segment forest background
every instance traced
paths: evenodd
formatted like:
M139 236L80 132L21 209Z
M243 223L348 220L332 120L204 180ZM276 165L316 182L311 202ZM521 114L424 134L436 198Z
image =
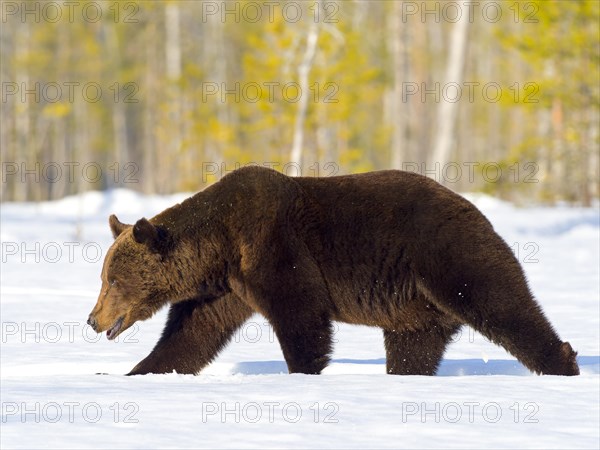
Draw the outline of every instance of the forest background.
M124 187L147 193L197 191L240 166L251 163L267 166L291 175L322 176L393 168L421 172L457 191L481 191L519 203L566 203L590 206L599 197L600 1L324 1L112 1L2 1L0 38L2 95L0 129L3 201L40 201L88 191Z

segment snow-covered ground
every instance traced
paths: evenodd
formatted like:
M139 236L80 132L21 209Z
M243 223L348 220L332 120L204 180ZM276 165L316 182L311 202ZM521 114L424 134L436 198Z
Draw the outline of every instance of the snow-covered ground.
M276 338L261 316L252 317L221 356L199 376L161 375L138 377L122 376L151 350L161 331L166 311L129 329L115 343L97 335L84 323L97 298L103 256L112 241L106 219L111 212L128 222L151 216L186 196L144 197L130 191L118 190L105 194L93 193L42 204L1 204L2 269L1 274L1 448L184 448L188 447L425 448L599 448L600 362L600 229L598 209L560 207L519 209L486 196L469 195L519 255L533 290L556 329L579 353L581 377L533 376L507 353L466 328L447 352L438 377L402 377L385 375L385 357L382 336L378 329L338 324L333 362L321 376L288 375Z

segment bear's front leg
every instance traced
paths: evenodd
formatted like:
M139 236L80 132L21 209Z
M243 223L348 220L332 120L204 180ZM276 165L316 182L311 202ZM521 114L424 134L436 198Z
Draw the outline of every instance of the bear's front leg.
M319 374L329 364L332 347L332 303L327 286L318 262L312 255L306 242L311 240L310 236L299 237L299 231L294 224L300 223L304 219L294 216L304 214L295 210L291 212L283 207L278 211L286 220L249 239L251 243L242 246L242 269L240 274L230 279L230 285L233 291L250 304L269 321L278 339L290 373Z
M282 275L276 292L262 292L260 296L264 307L259 311L266 317L273 328L279 342L290 373L320 374L323 369L329 364L332 347L332 322L326 307L328 303L325 289L318 285L314 279L307 278L295 283L288 284ZM292 285L291 289L284 288Z
M196 374L212 361L227 344L235 332L253 313L252 309L233 294L227 294L222 297L207 303L201 301L193 300L178 303L171 306L167 322L160 339L150 354L133 368L127 375L141 375L151 373L170 373L174 371L181 374Z
M330 320L320 317L297 317L284 318L278 317L269 319L279 341L285 359L290 373L319 374L329 364L332 347L332 324Z

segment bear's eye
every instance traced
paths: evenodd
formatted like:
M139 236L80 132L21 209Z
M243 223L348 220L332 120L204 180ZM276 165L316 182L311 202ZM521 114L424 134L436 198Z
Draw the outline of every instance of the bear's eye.
M117 280L116 279L112 279L114 280L109 281L109 285L112 287L116 285L117 284Z

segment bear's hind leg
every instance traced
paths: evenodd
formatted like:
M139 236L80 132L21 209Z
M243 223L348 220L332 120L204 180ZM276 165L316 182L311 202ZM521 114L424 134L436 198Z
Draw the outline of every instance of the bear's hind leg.
M431 297L440 309L469 325L495 343L505 348L530 370L538 374L561 375L579 375L579 370L576 359L576 353L568 342L562 341L531 294L523 272L508 246L502 243L497 255L489 259L481 257L476 266L458 265L460 272L449 271L444 278L430 284ZM487 266L499 260L503 263L496 266Z
M388 374L401 375L435 375L446 348L454 333L458 330L458 326L454 327L444 327L438 324L429 324L426 329L410 330L383 330L386 353L386 370Z
M559 337L537 303L531 296L527 295L518 301L514 298L508 299L499 297L496 301L484 308L475 308L475 313L463 315L468 324L488 338L492 342L502 346L530 370L538 374L553 375L579 375L579 369L576 359L577 354L568 342L561 341Z
M181 374L196 374L213 360L227 344L235 332L253 314L253 310L232 293L207 303L193 300L177 303L171 306L167 322L160 339L150 354L133 368L128 375L141 375L151 373L170 373L174 371Z

